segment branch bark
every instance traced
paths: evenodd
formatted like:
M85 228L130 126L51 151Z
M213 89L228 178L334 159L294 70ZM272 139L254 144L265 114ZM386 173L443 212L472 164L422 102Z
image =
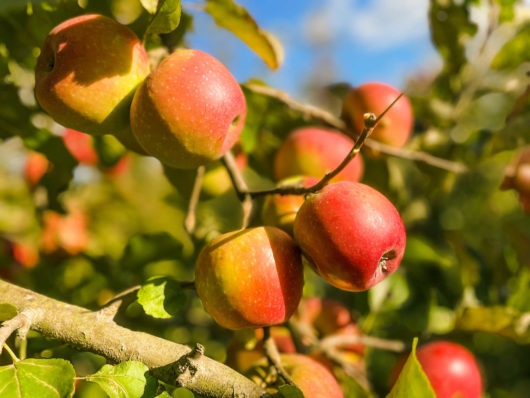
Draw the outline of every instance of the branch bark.
M189 347L171 342L146 333L134 331L117 325L113 320L99 312L95 312L49 298L34 292L0 280L0 303L8 303L16 307L19 313L31 313L31 328L48 337L55 339L79 349L99 354L116 363L132 360L140 361L149 367L152 375L165 383L186 387L195 393L206 397L237 396L249 398L269 396L264 390L248 379L224 365L202 355L195 355ZM183 372L188 372L181 364L193 356L194 372L189 376L183 377Z

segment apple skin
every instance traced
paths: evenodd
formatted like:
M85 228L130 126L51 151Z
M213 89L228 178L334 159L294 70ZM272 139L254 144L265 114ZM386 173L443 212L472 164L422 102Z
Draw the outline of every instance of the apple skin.
M188 49L179 49L162 61L140 86L134 97L131 109L131 128L137 140L147 153L159 159L162 163L175 168L195 168L219 158L236 143L243 127L246 115L246 101L240 86L225 66L215 58L201 51Z
M378 116L398 97L400 91L386 84L375 82L369 82L352 89L347 95L344 100L342 110L342 117L354 130L357 134L361 133L364 127L364 114L370 112ZM412 130L413 122L413 114L411 105L409 99L403 96L388 112L381 120L375 128L370 137L385 144L396 147L403 147L408 140Z
M46 156L40 153L36 152L29 153L25 163L24 168L23 174L25 179L28 183L31 188L33 188L37 186L39 182L46 173L50 167L50 163Z
M269 195L265 198L262 210L262 219L264 224L275 226L285 231L291 235L293 234L293 227L296 214L304 201L303 195ZM315 177L305 176L295 176L283 180L279 182L278 186L295 185L300 185L305 187L309 187L318 183L319 179Z
M258 227L228 233L217 237L204 246L199 255L196 263L195 278L196 291L206 310L219 325L231 330L268 326L282 323L289 319L296 309L301 298L303 285L303 271L299 251L291 237L282 230L272 227Z
M138 38L131 30L110 18L95 13L72 18L60 24L50 32L43 45L36 67L36 79L35 88L37 100L44 110L61 125L86 133L95 134L119 133L132 138L129 128L129 108L135 89L149 73L149 61L146 52Z
M458 344L446 341L436 341L421 346L417 351L416 355L433 389L436 394L437 398L452 398L456 397L467 398L480 398L482 391L482 384L481 373L473 355L464 347ZM398 377L400 372L406 361L406 357L402 357L396 364L391 373L391 379L393 385Z
M293 131L282 144L276 153L274 160L274 176L278 180L297 175L303 175L321 178L328 172L336 168L351 150L354 145L354 141L338 131L319 127L305 127ZM359 181L363 173L363 164L361 156L359 154L331 181Z
M324 366L310 357L305 355L297 354L280 354L280 361L284 369L291 377L296 385L303 393L305 398L343 398L344 396L337 381L331 372ZM260 379L259 370L268 365L265 358L256 363L247 373L248 376L259 383ZM275 391L268 391L272 393Z
M62 137L65 145L68 150L77 161L81 164L92 165L96 165L98 161L98 155L93 146L92 136L72 129L66 129L66 130Z
M323 190L308 197L298 212L294 223L294 236L304 255L316 272L330 284L340 289L350 291L364 291L375 285L396 270L404 254L406 239L405 229L399 213L390 201L378 191L364 184L344 181L326 186Z

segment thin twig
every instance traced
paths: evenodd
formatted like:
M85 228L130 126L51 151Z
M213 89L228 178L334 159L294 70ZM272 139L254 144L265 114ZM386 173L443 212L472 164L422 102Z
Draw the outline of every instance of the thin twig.
M325 357L341 368L346 374L356 380L358 384L366 390L370 390L370 384L364 372L360 368L356 367L350 363L346 357L339 351L335 349L330 349L325 352Z
M184 220L184 225L185 229L188 234L192 235L195 229L196 223L196 210L200 195L204 173L205 171L205 166L198 166L194 183L190 199L189 198L188 208L186 216Z
M113 319L116 314L121 307L127 302L132 302L136 296L136 294L141 287L140 285L136 285L123 291L119 293L105 304L97 313L108 319Z
M291 109L300 113L305 120L313 120L324 124L342 131L348 133L348 129L346 124L343 120L324 110L292 99L286 92L273 88L256 84L245 84L244 87L253 92L262 95L275 99L283 103ZM408 150L403 148L397 148L386 145L371 139L367 139L365 143L366 147L387 155L393 156L415 161L422 162L429 165L452 172L459 173L465 172L468 168L464 165L460 163L436 157L424 152Z
M0 354L2 351L2 347L5 343L11 334L18 330L18 333L21 338L25 338L30 328L32 322L32 318L31 311L24 311L9 320L5 321L0 328Z
M270 327L264 327L263 348L270 365L274 367L279 376L283 378L286 383L290 385L295 385L295 384L290 375L286 372L281 363L280 355L273 337L271 335L270 331Z
M252 201L252 197L248 192L248 187L242 175L237 167L234 157L230 150L223 155L222 161L229 175L237 195L242 204L243 214L242 229L245 229L249 223L253 205Z
M401 341L397 340L389 340L370 336L338 335L330 335L319 341L313 348L314 351L325 351L332 348L347 346L353 344L360 344L367 347L372 347L384 350L398 352L406 351L407 345Z

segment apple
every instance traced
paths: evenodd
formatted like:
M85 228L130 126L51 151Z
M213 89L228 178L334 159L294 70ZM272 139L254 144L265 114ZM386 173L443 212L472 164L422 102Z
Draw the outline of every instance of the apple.
M291 237L283 231L274 227L258 227L228 233L218 236L203 247L196 262L195 277L196 291L206 310L219 325L234 330L252 327L270 326L282 323L289 319L296 309L301 298L303 285L303 271L299 251Z
M458 344L446 341L436 341L421 346L417 351L416 356L424 371L433 389L436 394L437 398L452 398L456 397L467 398L480 398L482 391L482 384L481 373L473 355L464 347ZM396 381L405 362L405 357L397 362L391 374L392 384Z
M274 160L274 176L278 180L297 175L311 176L321 178L328 172L336 168L353 148L355 142L338 131L319 127L305 127L293 131L282 144L276 153ZM359 181L363 173L363 164L361 156L359 154L331 181Z
M80 164L93 165L97 164L98 160L98 155L93 146L93 141L91 136L87 134L71 129L66 129L66 130L62 137L65 145L68 150L72 155Z
M500 187L502 189L513 189L518 192L519 201L524 212L530 214L530 146L526 146L519 150L515 157L512 160L506 167L504 173L504 178Z
M129 108L135 90L149 73L149 62L147 54L140 41L131 30L112 19L101 15L91 14L71 18L57 26L50 32L44 43L36 65L35 78L35 89L37 100L44 110L61 125L89 134L101 134L114 133L134 139L129 131Z
M84 250L88 243L88 222L86 214L80 211L75 211L66 215L62 215L53 211L46 211L43 215L43 227L41 237L41 247L43 252L50 254L57 254L69 256L78 254Z
M175 168L195 168L219 158L236 143L243 127L246 115L246 101L240 86L225 66L215 58L201 51L188 49L179 49L162 61L140 86L133 99L131 110L131 128L137 140L147 153L159 159L162 163Z
M353 129L357 134L361 133L364 127L364 114L370 112L378 116L398 97L400 91L386 84L375 82L369 82L352 89L346 96L343 103L342 112L342 117ZM403 147L408 140L412 130L413 122L413 114L410 102L406 96L402 96L380 121L375 128L370 137L385 144L396 147Z
M28 269L32 268L39 263L40 257L37 247L30 243L24 242L12 242L12 251L13 259L19 264Z
M303 393L305 398L343 398L343 394L337 381L331 372L323 365L308 356L299 354L280 354L280 361L282 366L291 377L296 385ZM250 378L256 382L260 383L263 379L263 374L267 374L263 370L267 365L266 359L262 359L254 364L254 366L246 373ZM274 393L273 388L268 391Z
M297 214L294 226L294 236L305 257L317 273L332 285L340 289L350 291L364 291L375 285L396 270L404 254L406 238L405 229L399 213L390 201L378 191L364 184L346 181L325 186L322 191L309 195Z
M275 226L293 235L293 227L296 214L304 201L304 197L301 195L280 195L269 195L265 198L262 210L262 219L264 224ZM318 178L307 176L295 176L283 180L279 182L278 186L295 185L300 185L306 187L314 186L319 180Z
M30 187L34 188L38 184L41 179L46 173L50 167L50 163L46 156L40 153L36 152L29 153L25 163L23 172L25 180L27 181Z

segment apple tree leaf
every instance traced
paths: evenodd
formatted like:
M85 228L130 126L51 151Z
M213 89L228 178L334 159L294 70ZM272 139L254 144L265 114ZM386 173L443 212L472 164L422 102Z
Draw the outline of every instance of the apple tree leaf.
M180 22L181 14L181 4L180 0L159 0L153 16L147 27L144 37L146 37L150 35L170 33L177 28ZM153 9L153 1L144 0L142 3L148 12Z
M158 385L157 380L148 373L148 367L142 363L137 361L127 361L114 366L106 364L97 373L86 376L86 380L96 383L107 393L110 398L151 398L156 396Z
M0 397L4 398L31 398L35 397L44 398L61 398L72 397L74 392L74 384L75 372L71 363L62 359L26 359L7 366L0 367Z
M495 0L495 1L499 6L499 14L498 18L500 23L505 22L512 21L514 16L514 6L518 0Z
M513 38L506 43L504 45L494 58L491 65L493 69L504 70L515 69L522 63L530 61L530 24L528 23L523 26Z
M240 39L259 55L270 68L277 69L282 65L284 54L283 48L277 38L259 27L256 22L246 9L240 6L231 0L207 0L205 8L205 11L211 15L217 25L228 30Z
M302 391L297 387L293 385L283 385L279 387L279 390L281 397L288 398L304 398L304 395Z
M429 382L429 381L416 357L416 348L418 340L416 337L413 342L412 351L400 373L398 378L387 398L436 398L436 396Z
M0 303L0 322L5 321L11 319L17 315L18 311L16 307L10 304L6 303Z
M140 0L141 3L143 7L147 12L151 14L155 14L157 10L158 6L159 0Z
M143 308L147 315L157 318L170 318L180 311L184 309L187 301L186 293L179 283L175 280L163 277L153 277L143 284L138 293L138 302Z
M173 391L172 393L172 397L175 398L193 398L196 396L191 391L187 389L182 387L183 388L178 388Z

